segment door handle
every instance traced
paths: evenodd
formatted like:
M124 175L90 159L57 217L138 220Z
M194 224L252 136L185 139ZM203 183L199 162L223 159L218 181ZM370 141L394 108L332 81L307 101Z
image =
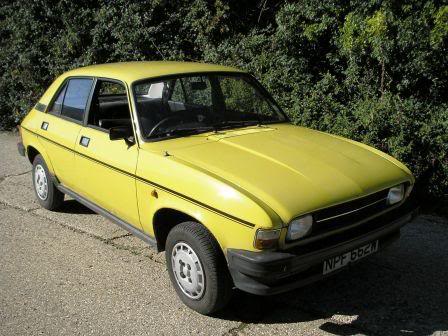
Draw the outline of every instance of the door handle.
M81 142L79 142L81 146L88 147L90 140L90 138L83 136L81 136L80 141Z
M43 121L41 125L41 129L46 131L48 129L49 123L45 121Z

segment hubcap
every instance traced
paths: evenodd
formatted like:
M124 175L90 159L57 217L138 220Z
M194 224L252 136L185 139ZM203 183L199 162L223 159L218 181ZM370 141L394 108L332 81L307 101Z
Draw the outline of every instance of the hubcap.
M34 181L36 192L39 198L43 200L46 200L48 195L48 186L46 174L44 168L39 164L35 166L34 177Z
M192 299L197 300L201 298L205 289L205 278L202 266L200 261L193 249L189 245L184 242L178 242L173 248L171 256L172 269L178 285L185 295Z

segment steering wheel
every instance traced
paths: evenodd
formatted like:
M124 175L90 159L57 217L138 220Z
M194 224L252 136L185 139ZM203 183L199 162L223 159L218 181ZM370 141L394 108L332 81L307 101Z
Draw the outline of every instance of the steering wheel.
M163 125L169 121L171 120L175 120L180 119L180 116L176 115L172 115L165 118L156 123L156 125L154 125L148 134L147 137L150 138L155 132L157 130Z

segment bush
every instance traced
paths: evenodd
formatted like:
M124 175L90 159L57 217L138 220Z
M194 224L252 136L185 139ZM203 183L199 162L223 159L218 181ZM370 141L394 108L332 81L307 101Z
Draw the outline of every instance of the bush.
M448 6L437 0L414 0L403 2L364 0L333 2L306 0L298 2L274 0L269 1L203 0L169 2L160 0L74 1L37 0L26 4L17 0L0 4L0 37L2 41L0 52L0 128L9 128L18 123L54 78L64 71L84 65L116 61L137 60L201 60L237 66L254 73L272 93L295 123L341 135L373 145L405 162L418 178L418 190L423 196L442 197L448 195L448 95L448 65L447 50L448 28Z

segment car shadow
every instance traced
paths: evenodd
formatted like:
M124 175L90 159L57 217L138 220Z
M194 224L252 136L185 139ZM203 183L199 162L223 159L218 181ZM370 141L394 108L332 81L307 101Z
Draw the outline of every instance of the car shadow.
M218 318L246 323L271 325L280 324L293 324L305 322L313 322L323 331L336 335L346 336L359 334L370 335L407 335L420 336L437 334L438 331L448 331L448 243L448 222L430 216L421 216L403 228L400 240L386 249L327 279L287 293L265 297L252 295L236 290L228 307L214 316ZM63 213L82 214L94 214L94 212L75 200L66 200L58 211Z
M95 212L91 210L82 204L75 200L71 199L67 200L65 200L61 205L56 211L56 212L72 214L95 214Z
M335 335L353 335L357 334L374 335L431 335L439 331L448 331L448 248L446 242L448 238L448 223L434 223L423 218L418 218L403 229L401 239L387 249L327 279L288 293L267 297L260 297L237 291L227 309L219 315L220 318L239 321L246 323L285 324L312 321L319 325L319 329Z

